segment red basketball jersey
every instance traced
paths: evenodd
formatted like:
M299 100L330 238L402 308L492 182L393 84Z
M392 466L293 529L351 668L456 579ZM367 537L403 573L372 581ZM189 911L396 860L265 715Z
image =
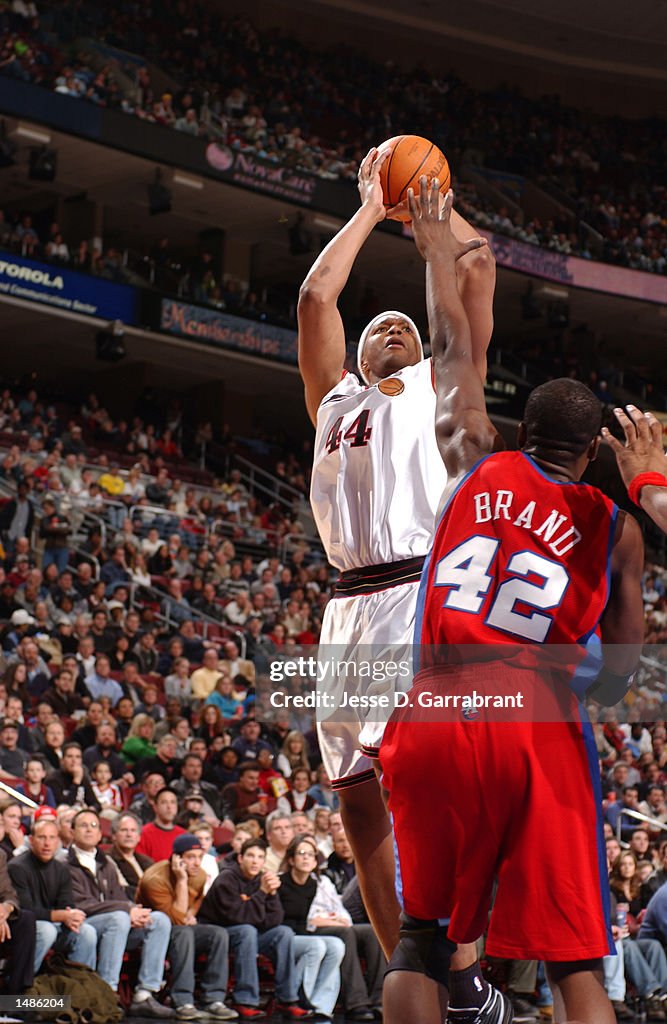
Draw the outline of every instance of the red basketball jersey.
M437 526L432 550L422 576L415 639L423 645L532 644L584 644L596 630L609 596L609 562L618 508L596 488L582 483L560 483L547 476L530 457L520 452L501 452L482 459L463 479L449 500Z

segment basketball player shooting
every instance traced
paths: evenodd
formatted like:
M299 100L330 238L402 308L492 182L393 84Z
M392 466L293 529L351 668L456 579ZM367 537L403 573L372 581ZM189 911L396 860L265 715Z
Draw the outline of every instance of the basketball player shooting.
M415 241L426 264L426 288L437 396L436 439L449 476L441 515L422 580L418 614L421 645L439 645L445 657L416 674L409 700L418 707L423 690L445 694L512 687L532 695L543 691L546 674L535 669L544 656L554 659L559 650L539 646L556 644L580 668L591 636L601 638L603 662L586 696L611 705L625 694L640 653L644 624L640 581L644 563L640 527L597 489L578 482L600 444L601 406L587 386L569 379L552 381L531 392L519 430L519 452L505 452L486 412L483 389L474 363L470 325L456 285L456 261L464 250L451 228L452 192L441 210L436 187L421 179L419 200L409 195ZM470 721L463 713L427 719L410 708L395 712L385 731L379 758L394 824L404 901L401 937L385 981L384 1007L386 1024L439 1024L442 1008L423 985L424 976L440 981L440 1000L447 1001L449 960L456 943L469 943L486 927L494 879L498 884L485 947L492 957L545 960L554 994L555 1019L594 1024L614 1024L615 1016L602 984L601 958L614 950L610 932L607 877L600 816L601 796L598 762L592 730L578 696L581 677L563 670L550 677L568 714L548 720L494 720L484 711ZM447 665L447 645L468 645L470 664ZM464 1011L450 1009L451 1021L468 1021Z
M374 646L411 647L419 580L425 555L432 539L437 507L447 478L434 435L435 397L430 359L425 360L417 327L407 315L392 310L374 318L362 333L358 351L360 380L344 371L345 331L337 303L360 251L375 226L395 211L385 209L379 171L390 152L371 149L359 169L360 208L317 258L301 289L298 306L300 367L308 412L317 430L311 492L312 507L328 559L341 573L335 594L325 611L320 643L325 652L331 644L345 661ZM360 714L353 722L317 721L324 764L339 795L345 829L352 847L366 909L387 957L398 942L399 908L394 893L394 861L391 827L374 770L384 725ZM478 236L466 246L471 251L458 261L456 281L471 329L473 361L481 382L486 373L486 352L493 329L494 258ZM456 954L453 971L475 971L476 952L474 944ZM470 239L476 231L453 211L454 230L460 238ZM402 681L389 678L384 682L391 689Z

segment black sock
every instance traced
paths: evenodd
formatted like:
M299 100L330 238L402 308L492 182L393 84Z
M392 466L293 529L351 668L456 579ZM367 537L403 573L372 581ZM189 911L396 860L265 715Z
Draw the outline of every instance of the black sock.
M450 978L449 991L451 1008L472 1008L481 1009L486 1002L490 991L490 987L483 977L479 962L477 959L474 964L462 970L456 971L450 971Z

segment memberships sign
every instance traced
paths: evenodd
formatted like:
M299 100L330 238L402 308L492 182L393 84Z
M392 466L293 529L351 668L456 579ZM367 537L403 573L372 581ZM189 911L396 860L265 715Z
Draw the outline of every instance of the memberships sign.
M188 304L177 300L162 299L160 328L170 333L250 354L292 364L297 363L297 352L296 333L288 329L252 321L224 313L217 310Z
M69 270L58 266L35 262L13 254L0 251L0 299L5 296L26 300L75 313L110 320L118 319L127 324L135 323L135 293L133 288Z

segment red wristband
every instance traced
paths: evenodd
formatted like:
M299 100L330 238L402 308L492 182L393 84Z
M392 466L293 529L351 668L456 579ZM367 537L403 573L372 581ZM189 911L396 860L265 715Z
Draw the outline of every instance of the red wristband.
M667 487L667 477L657 472L645 472L637 475L631 482L628 488L628 493L630 498L635 504L640 505L640 493L643 487L652 486Z

